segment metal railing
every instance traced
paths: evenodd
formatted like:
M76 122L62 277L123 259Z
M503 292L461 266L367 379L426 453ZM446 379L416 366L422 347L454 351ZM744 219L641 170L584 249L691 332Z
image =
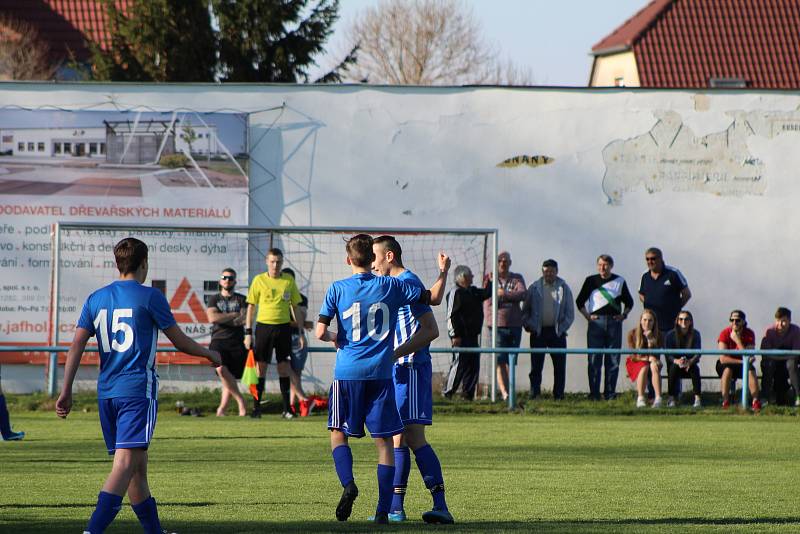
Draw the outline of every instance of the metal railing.
M436 354L440 353L451 354L455 352L464 353L493 353L493 368L496 368L497 354L509 354L509 388L508 405L510 409L516 406L516 354L560 354L582 356L589 354L615 354L624 355L631 354L654 355L658 356L665 355L681 356L685 355L718 356L723 355L742 356L742 388L741 403L743 408L747 408L749 399L748 376L752 357L759 356L780 359L800 358L800 351L780 350L760 350L756 349L740 350L698 349L655 349L575 348L568 348L458 347L447 348L431 347L430 352ZM67 352L70 347L62 346L0 346L0 353L9 352L49 352L47 380L49 395L54 396L56 392L58 353ZM308 350L312 353L335 353L337 348L311 345ZM172 346L156 349L161 353L173 353L180 352ZM491 398L493 402L496 398L496 380L492 380ZM98 347L86 347L85 352L98 352ZM493 369L491 374L494 379L495 374Z

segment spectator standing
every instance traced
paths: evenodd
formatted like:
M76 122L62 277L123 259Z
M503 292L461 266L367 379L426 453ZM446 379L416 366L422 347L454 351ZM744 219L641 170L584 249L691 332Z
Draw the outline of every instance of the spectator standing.
M290 323L293 318L301 315L298 306L302 299L293 278L281 272L284 259L282 251L277 248L271 248L266 255L267 272L260 274L253 278L248 291L245 337L245 348L253 347L253 331L251 326L255 317L255 358L257 362L259 376L257 386L258 394L251 417L261 417L260 404L264 389L267 367L271 360L274 349L283 407L282 418L287 419L294 418L289 406L291 384L290 373L292 327Z
M219 285L220 291L209 298L206 314L208 321L212 323L210 349L220 353L223 364L215 369L222 384L222 390L220 402L216 412L216 416L224 416L230 397L234 398L238 405L239 416L247 416L247 407L237 384L243 373L247 352L244 346L244 327L246 316L246 297L234 291L236 284L236 271L231 268L226 268L221 273Z
M478 347L483 320L483 301L492 297L492 287L480 288L473 285L473 273L466 265L459 265L454 270L455 286L446 296L448 333L453 347ZM443 391L444 397L451 398L461 385L463 399L473 400L478 382L480 365L480 353L454 352L452 361Z
M497 347L505 347L516 348L520 346L522 327L522 318L520 304L526 293L526 286L523 276L518 273L510 272L512 260L509 252L503 251L498 256L497 307ZM497 384L504 401L508 398L509 367L509 353L497 355ZM491 329L492 325L492 300L487 298L484 302L484 316L486 326ZM484 279L484 287L488 287L491 283L491 272Z
M721 331L718 340L718 348L722 350L746 350L755 348L755 333L747 327L745 312L737 309L732 311L730 315L730 325ZM716 364L716 370L721 380L721 389L723 400L722 407L727 409L730 405L730 389L731 380L742 376L742 355L726 355L722 354ZM748 375L749 387L752 398L751 408L756 412L760 411L761 407L757 377L754 369L751 365ZM754 362L754 357L750 356L750 363Z
M775 314L775 324L767 329L759 347L764 350L800 350L800 328L791 322L791 311L784 307L779 307ZM776 371L781 367L788 367L789 378L795 393L794 407L800 406L800 386L798 382L797 357L785 359L783 357L777 358L762 356L761 366L762 372L761 399L764 405L769 399L774 385Z
M662 365L659 356L654 354L631 354L626 361L626 367L628 375L631 381L636 383L637 395L636 408L643 408L647 406L645 393L647 378L649 373L655 396L652 408L659 408L662 404L660 370ZM628 347L632 349L651 349L664 348L664 337L659 329L657 317L652 310L646 309L641 314L638 325L628 333L627 339Z
M675 407L679 401L679 393L678 382L683 378L691 378L694 396L693 408L701 408L701 377L699 367L700 354L676 355L667 355L668 369L668 380L669 394L668 407ZM701 333L694 328L693 315L687 310L681 310L676 320L675 328L665 335L665 349L701 349Z
M524 329L530 333L530 348L566 348L566 340L567 332L574 320L574 301L572 293L566 282L558 276L558 263L552 259L546 259L542 265L542 276L527 289L522 311ZM566 378L566 353L550 353L554 371L553 395L556 400L563 400ZM530 398L534 399L540 396L543 365L545 354L531 354L530 391Z
M597 259L597 274L588 276L585 280L576 300L577 308L588 322L587 335L587 348L622 348L622 323L628 316L633 306L633 299L624 278L613 273L614 260L610 255L602 254ZM608 400L615 399L620 360L620 354L588 354L588 376L591 400L599 400L602 370L605 365L604 398Z
M651 247L645 251L645 258L648 269L642 276L639 292L639 297L645 309L651 310L655 313L658 325L662 325L663 333L670 329L683 306L690 300L691 294L687 280L677 268L665 265L661 250L655 247Z

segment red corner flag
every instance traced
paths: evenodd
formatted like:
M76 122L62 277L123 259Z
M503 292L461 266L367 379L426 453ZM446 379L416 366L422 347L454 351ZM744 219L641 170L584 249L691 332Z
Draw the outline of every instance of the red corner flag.
M254 356L254 352L251 348L248 352L244 370L242 376L241 381L244 386L248 388L252 396L257 400L259 400L257 388L258 378L258 373Z

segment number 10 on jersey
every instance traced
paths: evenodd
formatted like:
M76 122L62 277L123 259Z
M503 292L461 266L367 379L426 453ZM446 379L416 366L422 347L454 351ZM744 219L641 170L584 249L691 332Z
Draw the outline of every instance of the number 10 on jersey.
M389 309L387 305L382 302L370 304L366 316L366 336L376 341L383 341L389 333ZM352 342L359 342L362 338L362 333L361 302L357 301L348 309L342 313L342 319L352 318ZM377 323L377 314L379 310L381 313L381 322L379 326Z

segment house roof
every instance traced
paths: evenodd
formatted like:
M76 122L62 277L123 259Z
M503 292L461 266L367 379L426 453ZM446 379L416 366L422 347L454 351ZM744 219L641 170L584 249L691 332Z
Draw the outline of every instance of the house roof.
M96 42L103 50L110 46L111 36L108 30L104 3L100 0L0 0L0 12L16 19L27 22L37 29L41 38L50 46L52 57L60 59L68 58L70 52L79 60L86 60L92 55L87 42ZM117 5L124 11L131 0L117 0Z
M641 87L709 87L711 79L732 80L743 80L748 88L800 88L800 0L654 0L592 48L592 53L597 56L624 50L632 50L636 59Z

